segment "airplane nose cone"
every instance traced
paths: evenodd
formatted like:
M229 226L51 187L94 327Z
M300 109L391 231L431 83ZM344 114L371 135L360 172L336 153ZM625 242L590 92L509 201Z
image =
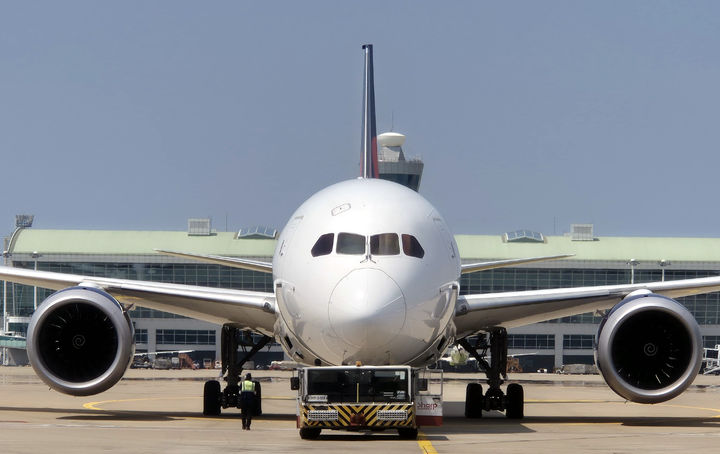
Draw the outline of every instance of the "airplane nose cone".
M406 309L404 296L400 288L393 279L384 272L376 269L357 269L341 279L331 294L329 305L329 320L332 328L340 339L360 350L373 349L385 346L401 331L405 323Z

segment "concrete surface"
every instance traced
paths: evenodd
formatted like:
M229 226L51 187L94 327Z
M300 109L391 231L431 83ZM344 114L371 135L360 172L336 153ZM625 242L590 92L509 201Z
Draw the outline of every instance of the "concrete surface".
M680 397L666 403L650 406L626 403L606 387L599 376L560 376L549 374L518 374L510 377L524 385L526 398L525 419L512 422L497 412L479 420L467 420L462 417L465 385L472 374L447 374L445 385L445 422L443 426L424 428L419 441L400 440L394 432L367 434L363 433L325 432L315 441L300 440L296 429L294 392L289 389L289 372L255 371L254 376L262 381L264 416L255 419L251 432L240 430L239 410L224 410L222 417L206 418L201 415L203 381L216 375L216 371L172 371L130 370L121 382L103 394L87 397L70 397L48 389L28 367L0 367L0 453L70 452L195 453L242 452L433 452L458 454L491 451L502 453L565 452L716 452L720 447L720 377L698 377L692 388Z

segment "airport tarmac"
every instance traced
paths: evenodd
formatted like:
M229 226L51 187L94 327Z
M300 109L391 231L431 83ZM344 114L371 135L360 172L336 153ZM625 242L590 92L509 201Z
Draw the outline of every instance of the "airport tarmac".
M106 393L88 397L70 397L48 389L28 367L0 367L0 453L72 452L195 453L242 452L433 452L458 454L493 450L500 453L531 452L685 452L716 451L720 445L720 377L699 377L691 388L681 396L666 403L651 406L627 403L607 388L599 376L561 376L549 374L516 374L510 378L525 385L525 419L513 422L497 412L479 420L468 420L462 417L465 386L470 374L447 374L444 388L445 412L444 426L423 428L418 441L400 440L394 431L375 433L324 432L318 440L308 441L300 439L296 428L294 392L289 389L289 372L253 371L263 386L263 416L254 419L251 432L240 430L239 410L225 410L221 417L203 417L201 413L203 381L216 375L216 371L176 371L130 370L122 381Z

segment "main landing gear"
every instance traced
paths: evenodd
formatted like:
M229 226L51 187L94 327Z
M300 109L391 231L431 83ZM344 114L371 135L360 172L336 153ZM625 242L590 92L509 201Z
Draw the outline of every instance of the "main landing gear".
M486 374L488 387L487 392L483 395L482 385L478 383L468 383L466 390L465 413L466 418L482 418L482 411L494 410L505 411L506 416L511 419L521 419L524 415L524 392L522 386L514 383L507 386L507 390L504 394L500 387L507 378L506 370L507 364L507 332L505 328L497 328L489 332L489 345L485 336L479 338L477 344L473 347L466 339L462 339L457 342L468 352L476 358L480 367ZM488 347L490 351L490 364L486 359Z
M237 328L225 325L222 330L221 339L222 373L226 382L225 389L221 391L220 381L214 380L207 381L204 386L203 401L203 414L209 416L221 415L221 408L240 407L240 384L242 377L243 365L256 353L272 340L272 337L264 336L256 343L248 331L242 331ZM261 400L261 387L259 382L255 381L256 401L257 405L255 415L260 415L262 411ZM242 347L242 356L238 357L238 347Z

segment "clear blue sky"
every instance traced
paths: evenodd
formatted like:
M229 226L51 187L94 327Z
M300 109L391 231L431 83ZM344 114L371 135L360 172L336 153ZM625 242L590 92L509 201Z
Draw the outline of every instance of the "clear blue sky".
M132 1L2 2L0 12L0 234L12 231L15 213L35 213L37 228L185 230L187 218L211 216L217 230L265 223L280 229L298 204L325 185L358 175L361 113L362 43L374 43L378 131L394 129L407 135L405 151L426 161L421 192L441 211L455 233L497 234L521 228L561 234L573 223L594 223L597 235L720 236L720 2L594 1L491 2L335 1L239 2Z

